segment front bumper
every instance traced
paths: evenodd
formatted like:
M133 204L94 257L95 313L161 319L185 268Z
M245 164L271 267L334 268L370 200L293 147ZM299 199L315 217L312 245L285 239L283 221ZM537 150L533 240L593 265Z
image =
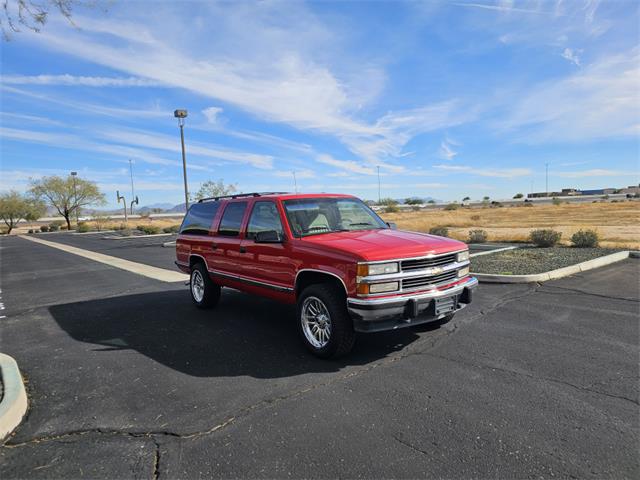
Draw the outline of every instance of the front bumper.
M368 299L348 298L347 302L348 310L353 320L355 330L361 332L374 332L394 329L436 321L462 309L472 301L473 291L478 285L477 279L469 276L465 281L445 290L436 290L424 293L395 297L373 298Z

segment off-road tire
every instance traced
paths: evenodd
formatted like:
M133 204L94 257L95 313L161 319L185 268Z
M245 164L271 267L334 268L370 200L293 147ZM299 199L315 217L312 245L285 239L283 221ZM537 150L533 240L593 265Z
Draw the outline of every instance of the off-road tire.
M303 290L297 301L296 316L299 334L306 348L318 357L327 359L340 357L350 352L355 342L356 333L353 328L353 323L347 309L345 293L336 286L326 283L310 285ZM315 297L321 301L329 312L331 325L331 332L328 343L321 348L315 347L305 336L302 317L302 307L305 300L310 297Z
M206 268L203 263L196 263L192 268L190 279L190 292L192 300L197 307L203 309L212 308L218 304L221 294L221 287L212 281ZM194 293L194 282L199 281L198 276L199 274L203 284L203 289L201 299L199 293Z

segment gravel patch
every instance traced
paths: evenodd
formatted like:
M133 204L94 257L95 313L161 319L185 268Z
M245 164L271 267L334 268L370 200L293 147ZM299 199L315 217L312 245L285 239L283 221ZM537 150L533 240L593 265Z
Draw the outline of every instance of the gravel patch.
M477 273L512 275L525 275L542 273L576 264L620 251L622 249L588 248L554 247L548 248L526 247L472 258L471 265L471 271Z

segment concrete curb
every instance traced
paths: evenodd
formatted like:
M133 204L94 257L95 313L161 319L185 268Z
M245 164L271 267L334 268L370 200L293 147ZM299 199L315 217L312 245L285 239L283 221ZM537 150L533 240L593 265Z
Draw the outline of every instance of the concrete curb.
M145 238L154 237L167 236L174 235L171 233L161 233L157 234L141 235L117 236L108 236L102 237L103 239L114 240L118 240L136 238Z
M476 257L479 256L492 254L515 249L519 248L521 247L512 246L508 246L510 247L505 247L496 249L483 251L470 254L470 258Z
M482 283L526 283L543 282L564 277L608 265L625 259L630 257L635 258L640 258L640 252L632 251L622 251L562 268L538 274L524 275L507 275L493 274L471 273Z
M27 410L28 401L22 378L17 364L13 358L5 354L0 353L0 373L2 380L4 390L2 400L0 403L0 440L4 440L21 422Z
M89 235L102 234L115 232L115 230L101 230L103 231L99 231L79 232L75 232L75 231L70 234L74 235Z

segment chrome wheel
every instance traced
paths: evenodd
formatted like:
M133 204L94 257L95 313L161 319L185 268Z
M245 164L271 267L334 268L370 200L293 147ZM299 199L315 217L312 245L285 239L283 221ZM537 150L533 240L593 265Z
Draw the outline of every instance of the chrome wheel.
M317 297L310 296L304 300L301 310L301 320L303 333L310 344L314 347L318 349L325 347L329 343L331 336L331 319L328 310L323 302Z
M191 275L191 283L190 281L192 295L195 301L199 303L203 301L205 290L205 285L203 276L199 270L194 270Z

